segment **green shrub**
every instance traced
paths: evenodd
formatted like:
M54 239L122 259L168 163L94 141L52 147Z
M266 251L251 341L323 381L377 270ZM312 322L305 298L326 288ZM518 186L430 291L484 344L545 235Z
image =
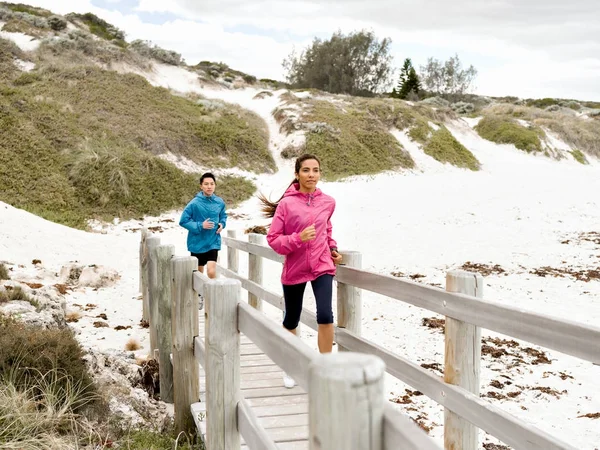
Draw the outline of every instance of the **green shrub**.
M67 28L67 21L63 18L59 16L53 15L48 18L48 24L52 30L57 31L61 31Z
M53 14L46 9L30 6L25 4L17 3L1 3L6 7L14 12L18 12L25 13L31 15L43 17L48 17Z
M441 128L434 132L429 141L424 147L423 151L438 161L444 163L449 163L455 166L476 171L480 169L480 163L475 156L454 137L446 127L442 126Z
M71 13L66 16L69 21L78 20L87 25L91 33L105 40L112 41L117 45L124 48L128 45L125 41L125 33L113 25L107 22L92 13L79 14Z
M20 391L26 391L46 383L48 374L53 376L54 389L58 392L67 393L75 386L82 397L81 402L70 405L76 413L89 405L91 399L97 396L96 388L88 372L83 358L84 352L74 336L70 329L45 329L38 327L25 325L14 320L0 317L0 374L10 375L10 382Z
M521 125L512 119L504 117L486 116L476 125L475 129L482 138L501 144L513 144L517 148L528 152L542 152L542 145L540 139L540 135L544 133L537 127L527 128Z
M580 163L585 165L589 163L584 153L579 150L575 149L576 150L572 150L571 153L575 160Z
M169 450L175 448L182 450L204 450L203 444L194 444L192 439L190 439L186 436L182 435L178 437L173 437L173 433L161 433L148 430L135 430L118 438L117 441L121 447L130 450Z
M530 99L526 100L526 101L527 106L538 107L536 108L544 109L548 107L548 106L557 105L560 103L557 99L551 98L545 98L541 99Z
M405 151L396 138L390 134L387 126L367 111L349 106L339 107L327 101L316 100L310 102L310 107L302 118L303 124L318 124L306 133L306 152L314 154L320 158L324 168L323 177L328 180L335 180L351 175L372 174L387 170L393 170L399 168L414 168L414 162L409 153Z
M257 82L257 78L255 76L246 74L242 77L245 82L249 84L254 84Z
M22 86L36 82L41 80L41 78L38 73L34 72L24 72L16 78L13 82L14 85L18 86Z
M9 287L9 289L4 291L0 291L0 304L5 303L12 301L19 301L19 300L28 302L38 310L40 306L39 302L32 297L28 295L23 291L21 287L17 286L18 287Z
M8 270L5 264L4 263L0 263L0 280L9 280L10 278Z
M182 56L178 52L163 49L153 44L149 41L135 40L128 45L130 49L145 57L154 59L160 62L167 64L178 66L184 63Z

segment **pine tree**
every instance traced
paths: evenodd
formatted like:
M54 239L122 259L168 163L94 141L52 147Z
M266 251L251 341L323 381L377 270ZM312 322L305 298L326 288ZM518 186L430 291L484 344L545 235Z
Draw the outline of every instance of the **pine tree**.
M398 98L405 99L407 98L410 92L415 92L413 93L418 94L421 89L421 86L419 78L413 66L410 58L406 58L402 67L397 91Z

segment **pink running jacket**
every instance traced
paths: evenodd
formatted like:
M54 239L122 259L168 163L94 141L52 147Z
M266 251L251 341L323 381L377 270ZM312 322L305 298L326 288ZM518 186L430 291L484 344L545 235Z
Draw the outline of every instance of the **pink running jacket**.
M318 189L312 194L302 193L298 191L299 185L295 182L286 191L277 208L267 235L267 240L273 251L285 256L281 281L285 285L292 285L314 280L324 274L336 275L336 268L331 256L331 248L337 247L336 241L331 237L332 227L330 220L335 208L335 200ZM300 232L314 223L316 230L316 237L313 241L301 242Z

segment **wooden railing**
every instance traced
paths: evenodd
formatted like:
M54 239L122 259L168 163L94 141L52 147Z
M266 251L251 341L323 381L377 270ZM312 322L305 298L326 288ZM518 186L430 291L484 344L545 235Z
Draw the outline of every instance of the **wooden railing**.
M185 395L178 397L175 389L176 424L181 431L192 426L190 407L198 390L193 384L193 365L198 371L198 362L205 367L207 383L207 423L208 449L235 448L239 443L238 427L250 448L275 448L239 393L239 374L233 366L239 367L239 332L244 333L306 390L313 404L317 404L316 392L324 386L332 392L336 391L335 382L327 378L322 367L344 367L351 374L361 370L377 375L384 370L445 407L444 438L446 449L477 450L477 432L480 428L516 449L548 450L576 448L571 445L505 412L479 397L479 373L481 349L480 329L485 328L600 364L600 329L482 299L483 278L479 275L460 271L448 272L446 291L389 276L360 270L360 253L342 251L345 265L338 266L336 343L343 352L322 357L260 313L261 300L283 309L284 305L281 293L273 292L262 286L262 258L282 263L283 257L262 244L264 236L250 234L248 242L236 239L233 231L222 239L227 248L227 267L218 267L225 279L211 280L194 271L195 258L176 258L171 262L171 298L161 300L151 292L163 292L152 283L164 283L165 277L149 274L148 304L145 308L152 328L163 319L153 304L172 304L172 343L174 383L177 388L186 382ZM409 360L361 337L361 289L375 292L446 316L444 378L437 377ZM383 398L382 373L371 380L375 395L369 408L369 424L363 424L360 417L345 417L346 411L340 411L335 423L326 417L318 416L319 410L336 405L321 405L311 413L310 437L321 442L335 442L334 446L321 445L322 449L389 449L393 448L422 449L436 448L428 437L403 415L392 408ZM163 249L150 237L142 237L141 268L165 267L164 262L173 249ZM204 293L207 318L204 344L198 337L197 295L191 286L198 292ZM356 444L367 435L381 437L363 447L345 447L339 444L349 435ZM248 279L239 274L239 250L248 253ZM314 313L304 309L300 321L315 330ZM251 306L240 301L240 287L248 291ZM143 258L147 254L163 255L155 265ZM164 347L157 352L161 362L161 392L163 388L162 369ZM212 446L211 439L224 439L227 446ZM220 383L213 378L219 373L227 374ZM162 347L168 339L156 338ZM232 336L232 340L222 340L225 335ZM338 430L339 422L344 424L344 430Z

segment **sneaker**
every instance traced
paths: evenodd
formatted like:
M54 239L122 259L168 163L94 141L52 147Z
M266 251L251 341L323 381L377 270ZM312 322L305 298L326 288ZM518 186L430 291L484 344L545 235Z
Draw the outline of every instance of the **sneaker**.
M202 295L200 294L198 294L199 308L197 309L202 310L204 306L204 300Z
M293 388L296 384L294 379L289 376L290 375L285 374L283 378L284 384L285 387L289 389Z

